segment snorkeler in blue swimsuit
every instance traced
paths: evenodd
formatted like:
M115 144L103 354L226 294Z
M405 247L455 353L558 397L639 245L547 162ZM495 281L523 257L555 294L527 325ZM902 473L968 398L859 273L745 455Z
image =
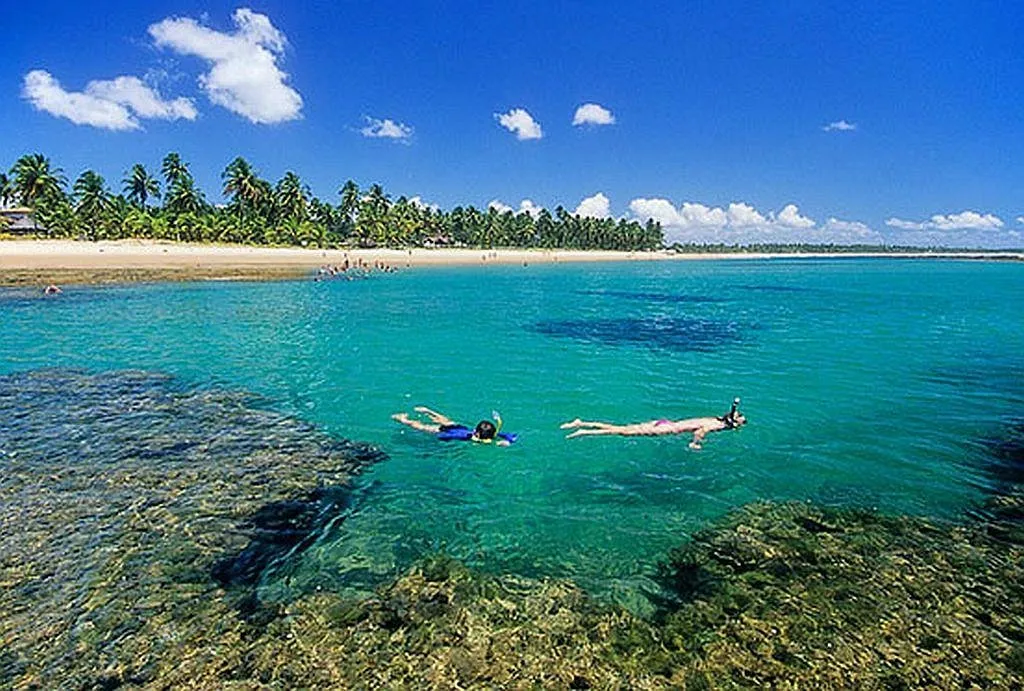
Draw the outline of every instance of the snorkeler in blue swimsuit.
M410 418L407 413L397 413L391 416L395 421L417 430L433 434L441 441L470 441L480 443L493 443L499 446L508 446L518 440L518 434L501 432L502 420L497 411L493 412L494 421L482 420L473 428L457 423L443 414L423 406L417 406L414 411L427 416L432 422L428 423Z

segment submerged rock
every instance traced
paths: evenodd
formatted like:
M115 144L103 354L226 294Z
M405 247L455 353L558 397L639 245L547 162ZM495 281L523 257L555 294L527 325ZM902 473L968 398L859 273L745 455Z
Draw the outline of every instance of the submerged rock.
M210 572L230 555L257 554L244 571L249 582L337 517L331 507L344 507L350 479L384 455L372 447L332 438L306 423L255 406L257 398L244 392L187 388L164 376L145 372L86 373L63 370L45 370L0 376L0 529L4 537L0 563L0 635L5 643L0 686L85 687L148 677L164 656L174 657L179 644L199 621L228 630L247 625L231 608L249 597L244 592L228 598ZM269 518L278 504L296 499L314 501L317 516L294 524L291 533Z
M674 552L662 575L678 597L677 606L665 615L663 632L691 672L717 684L749 686L949 688L1002 687L1022 681L1017 663L1024 637L1024 550L989 539L984 525L943 525L916 518L884 516L873 512L826 509L806 504L754 504L737 511L722 524L694 536L690 542Z
M533 329L540 334L614 346L637 345L677 352L708 352L739 343L744 339L747 328L730 320L679 316L666 317L630 317L615 319L587 319L542 321L534 325Z
M744 507L675 551L663 574L676 593L657 620L644 620L622 609L596 603L572 583L480 574L444 557L423 562L367 600L352 601L327 592L298 598L254 637L242 643L229 678L262 687L289 685L320 688L933 688L1017 688L1024 680L1024 550L988 539L981 525L938 525L922 519L820 508L812 505L760 503ZM169 668L163 681L217 680L212 670L197 661L190 668ZM202 660L202 654L187 653L185 660Z
M635 291L613 290L577 290L576 293L582 295L613 298L641 302L667 304L702 304L726 302L726 298L716 296L666 293Z
M35 372L0 378L0 528L4 537L0 554L0 687L27 688L696 688L1021 688L1024 684L1024 546L993 537L990 524L979 521L959 525L803 504L753 503L685 541L662 568L667 595L658 618L648 621L620 608L597 603L572 583L476 573L443 556L424 561L362 601L311 591L268 608L251 586L344 517L350 497L345 482L380 452L327 437L309 426L258 408L249 396L224 391L183 389L167 378L140 373ZM1007 495L1006 512L1021 508Z
M1015 420L1002 428L998 436L985 440L984 444L990 455L989 461L986 465L986 470L993 478L998 489L1005 491L1010 490L1024 488L1024 420Z
M279 501L263 506L239 525L240 529L250 536L250 543L239 553L221 560L213 566L211 575L225 587L256 585L269 568L286 557L299 553L320 536L351 507L350 493L343 487L317 488L304 498Z

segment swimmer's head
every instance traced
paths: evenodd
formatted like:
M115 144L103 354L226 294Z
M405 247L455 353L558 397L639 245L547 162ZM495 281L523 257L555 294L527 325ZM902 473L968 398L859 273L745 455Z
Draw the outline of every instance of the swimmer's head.
M746 424L747 419L737 408L740 399L736 399L730 411L718 419L726 424L727 428L734 429Z
M488 420L483 420L478 423L474 429L473 437L482 440L492 440L496 435L497 429L494 423Z

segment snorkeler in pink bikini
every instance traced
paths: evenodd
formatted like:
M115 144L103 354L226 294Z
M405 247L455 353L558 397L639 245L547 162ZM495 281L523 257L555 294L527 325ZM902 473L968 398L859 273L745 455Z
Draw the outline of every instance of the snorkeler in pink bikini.
M689 445L690 449L699 450L702 446L702 442L707 433L737 428L746 423L746 417L737 410L740 400L736 398L729 413L718 417L706 417L675 420L662 419L641 423L622 425L600 422L587 422L578 418L561 425L560 429L575 429L565 438L593 435L644 436L657 436L693 433L693 437Z

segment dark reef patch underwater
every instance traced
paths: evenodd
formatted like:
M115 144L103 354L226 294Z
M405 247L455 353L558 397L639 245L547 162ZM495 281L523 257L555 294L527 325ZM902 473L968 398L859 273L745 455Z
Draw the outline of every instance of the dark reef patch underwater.
M330 592L311 592L272 606L260 602L253 585L324 531L335 529L350 509L352 478L384 455L372 447L331 438L306 423L260 408L255 397L239 392L184 387L167 377L141 372L89 373L45 369L0 377L0 688L632 688L1021 688L1024 683L1024 568L1019 487L994 499L990 519L957 524L795 503L747 505L697 535L685 536L660 569L667 593L655 620L592 600L571 582L481 574L443 557L427 558L368 598L354 601Z
M675 352L708 352L740 342L744 336L745 328L738 323L728 320L682 316L659 317L628 317L613 319L588 319L540 321L532 327L539 334L613 346L643 346Z

